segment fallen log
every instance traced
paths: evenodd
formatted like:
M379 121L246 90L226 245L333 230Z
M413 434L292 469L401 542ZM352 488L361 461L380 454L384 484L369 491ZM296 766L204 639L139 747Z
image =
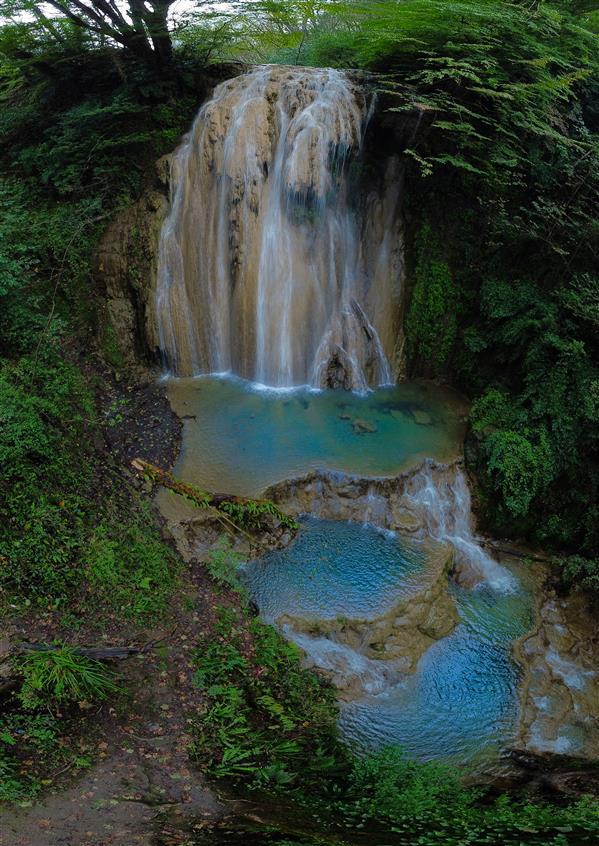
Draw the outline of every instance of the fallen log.
M152 482L161 485L186 499L197 507L212 510L220 520L224 522L228 531L240 531L254 541L251 530L268 531L272 528L267 523L274 521L277 527L281 527L295 531L298 527L297 521L279 509L272 501L263 499L254 499L228 494L207 492L177 479L170 473L140 458L136 458L131 462L134 469Z
M93 647L89 648L75 647L72 650L74 654L100 661L105 660L122 660L148 651L152 648L154 644L150 644L142 647L127 646L117 647ZM23 642L15 652L50 652L58 650L63 647L35 643Z
M22 679L14 667L10 667L10 659L23 653L32 652L52 652L62 649L64 645L55 645L22 641L14 646L12 650L2 656L2 664L0 664L0 696L8 693L21 685ZM158 644L166 640L167 635L148 642L140 647L131 645L110 647L85 647L73 646L72 650L74 654L98 661L124 660L135 655L142 655L150 651ZM3 670L9 669L9 673L3 674Z

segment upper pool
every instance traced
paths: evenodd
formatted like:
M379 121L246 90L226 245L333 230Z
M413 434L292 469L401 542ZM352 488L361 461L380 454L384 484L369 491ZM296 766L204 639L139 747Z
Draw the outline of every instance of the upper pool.
M341 391L314 391L306 388L283 391L261 389L238 378L210 376L168 380L168 394L174 409L185 425L182 450L173 472L181 479L209 490L255 497L271 484L305 474L313 469L336 470L356 475L373 477L393 475L427 457L446 462L459 455L464 434L465 406L454 393L426 383L404 383L361 396Z

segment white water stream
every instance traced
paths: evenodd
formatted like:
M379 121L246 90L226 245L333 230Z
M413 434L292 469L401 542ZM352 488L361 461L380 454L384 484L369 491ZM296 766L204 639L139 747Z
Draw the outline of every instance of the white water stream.
M188 136L173 156L171 172L171 210L161 233L156 305L161 349L169 369L179 375L232 371L257 383L280 387L297 385L340 386L357 390L392 382L394 352L400 335L398 302L402 260L398 210L401 182L396 161L392 160L382 189L370 188L358 195L351 168L358 165L369 110L364 94L342 73L335 70L268 66L259 68L219 85L210 101L201 109Z

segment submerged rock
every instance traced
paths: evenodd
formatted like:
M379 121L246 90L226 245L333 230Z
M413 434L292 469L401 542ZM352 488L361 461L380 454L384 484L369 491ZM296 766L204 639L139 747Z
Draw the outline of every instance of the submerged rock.
M373 433L377 432L377 427L375 423L359 418L353 421L352 425L354 429L357 433Z
M453 556L451 547L447 544L428 542L425 568L418 583L410 593L380 615L356 618L341 617L334 619L311 618L301 615L282 614L276 621L278 626L287 631L297 642L297 634L310 636L312 654L315 639L328 640L326 662L316 666L347 694L356 695L372 684L372 675L382 675L387 678L414 671L421 656L436 641L451 634L460 619L455 602L448 592L448 578ZM366 659L363 663L357 656Z
M412 415L417 424L427 426L432 425L433 421L429 413L419 409L412 409Z

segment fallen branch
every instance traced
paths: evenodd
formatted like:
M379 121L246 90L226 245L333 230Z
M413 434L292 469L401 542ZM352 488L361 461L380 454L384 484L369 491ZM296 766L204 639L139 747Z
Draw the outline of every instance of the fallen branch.
M166 635L148 642L140 647L130 645L113 647L71 647L74 654L98 661L123 660L135 655L142 655L150 651L157 644L165 640ZM21 642L9 653L3 657L2 667L9 666L7 659L11 659L23 653L32 652L52 652L62 649L64 645L55 645L27 642ZM16 670L15 674L5 675L0 674L0 696L7 694L21 685L22 679ZM176 626L171 633L175 632Z
M75 654L97 660L123 660L135 655L140 655L148 652L174 634L177 629L176 625L171 631L160 637L152 639L140 647L130 645L111 647L84 647L75 646L71 649ZM56 645L27 642L20 642L13 653L32 651L44 652L60 650L64 645Z
M197 507L212 510L220 520L224 522L228 531L240 531L254 541L255 539L248 533L252 530L267 531L271 528L265 523L269 519L274 520L278 526L295 531L298 527L297 521L282 511L271 500L260 500L219 493L210 493L176 479L172 474L140 458L132 460L132 467L154 483L159 484L188 500Z
M150 651L145 647L124 646L120 647L93 647L89 648L77 647L73 647L73 653L78 655L96 660L122 660L137 654L143 654L144 651ZM16 651L31 652L29 651L42 652L50 652L58 650L63 646L55 646L35 643L23 642Z

